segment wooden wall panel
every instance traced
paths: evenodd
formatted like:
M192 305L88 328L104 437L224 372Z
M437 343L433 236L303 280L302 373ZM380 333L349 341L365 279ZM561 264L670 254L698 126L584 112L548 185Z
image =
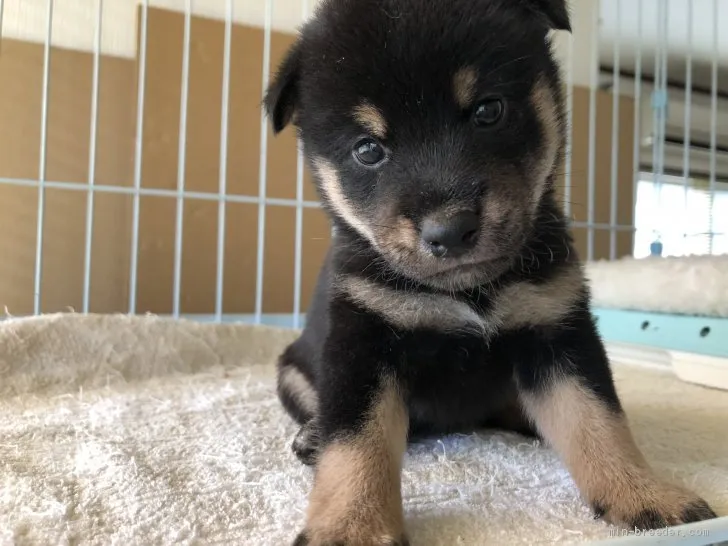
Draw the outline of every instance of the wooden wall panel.
M0 53L0 177L35 181L39 178L44 51L41 45L5 39ZM46 180L58 182L88 183L93 58L90 54L53 48L50 59L47 129ZM55 311L82 307L83 251L85 242L86 192L55 189L48 189L46 193L42 298L43 311ZM16 315L32 313L38 202L38 189L0 184L0 246L3 258L0 268L0 305ZM133 113L135 62L105 57L100 62L99 106L96 173L96 184L128 185L131 181L133 153ZM94 250L92 273L92 299L96 311L122 310L126 304L126 280L119 272L128 269L127 221L129 200L120 196L100 196L96 198Z
M177 188L183 61L184 15L154 8L148 14L147 76L145 97L142 186L148 188L173 189ZM191 23L184 185L187 191L218 193L220 173L221 104L223 76L224 26L223 22L194 17ZM263 31L257 28L234 26L231 43L230 98L228 124L227 189L229 194L258 197L260 176ZM174 254L175 199L155 198L145 206L141 219L139 309L163 314L171 309ZM187 200L185 204L183 239L183 267L181 309L183 313L212 313L214 309L218 207L217 202L200 203ZM226 282L225 313L249 313L254 310L258 239L258 207L253 205L231 205L227 214L229 221L239 223L227 233L225 262ZM269 205L266 210L263 311L269 313L288 313L293 305L295 209ZM267 166L267 197L295 199L297 166L296 139L292 129L275 138L267 125L268 147ZM271 68L273 72L294 39L292 35L274 32L271 37ZM323 215L319 210L305 215L304 240L311 233L318 234ZM326 244L311 247L306 264L316 271L322 260ZM306 275L302 292L310 293L314 282ZM307 173L306 198L316 199ZM246 218L236 219L234 211L246 211ZM228 282L233 283L232 295L227 289Z
M148 39L141 182L143 188L173 190L177 188L184 16L178 13L150 8L148 15ZM192 20L184 180L187 191L218 193L219 181L224 24L195 16ZM0 177L35 180L39 177L43 68L43 45L3 40L0 58ZM86 184L88 177L90 141L93 56L87 53L51 48L46 180ZM227 177L228 193L257 197L259 190L263 33L262 29L235 25L232 37ZM87 193L63 189L48 189L46 196L42 298L43 312L82 308ZM95 184L129 187L133 184L138 60L101 57L96 171ZM32 313L38 189L0 184L0 248L5 258L0 264L0 304L16 315ZM97 193L94 220L91 300L92 312L122 312L127 310L133 199L128 195ZM138 312L170 313L172 309L176 198L145 196L140 199L140 227L137 305ZM185 313L213 313L217 264L218 201L184 200L181 309ZM257 250L258 206L252 204L228 203L226 221L224 307L226 314L254 312ZM268 206L266 224L264 312L290 312L293 304L295 209ZM296 137L291 129L274 139L268 127L268 197L294 199L296 195ZM329 241L328 222L321 211L311 209L304 212L304 246L303 299L305 305ZM271 43L271 66L274 71L294 36L273 32ZM305 199L317 199L306 171Z
M0 52L0 118L2 120L0 148L0 175L4 177L31 179L38 179L41 118L41 106L43 71L43 47L4 38Z
M573 221L588 222L589 134L589 89L575 87L573 95L572 155L572 177L571 208ZM595 223L610 223L611 196L613 99L611 93L596 91L595 193ZM617 223L623 225L632 225L634 209L633 168L633 135L634 101L628 97L621 97L619 103L619 121L617 215ZM610 255L610 237L600 230L595 233L594 244L594 259L608 259ZM624 232L617 237L617 257L632 254L632 236L630 232ZM578 252L584 260L587 256L587 235L585 229L577 228L575 234ZM559 183L563 193L564 178Z
M36 239L37 193L34 188L0 185L0 249L0 313L7 311L13 314L25 314L33 311L35 244ZM0 151L4 147L0 142Z

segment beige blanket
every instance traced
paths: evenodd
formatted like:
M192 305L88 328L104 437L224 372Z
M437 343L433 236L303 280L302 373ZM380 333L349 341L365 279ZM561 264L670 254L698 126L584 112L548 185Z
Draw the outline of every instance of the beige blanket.
M287 545L301 525L312 472L297 462L288 448L295 428L274 398L274 359L295 332L254 327L177 322L150 317L55 315L0 323L0 544L121 544L126 545L189 544ZM413 545L460 545L570 543L610 537L610 526L592 519L554 453L514 434L479 434L454 436L412 445L407 454L403 480L406 512ZM616 364L616 379L639 444L659 471L702 493L722 515L728 514L728 394L681 383L668 373Z

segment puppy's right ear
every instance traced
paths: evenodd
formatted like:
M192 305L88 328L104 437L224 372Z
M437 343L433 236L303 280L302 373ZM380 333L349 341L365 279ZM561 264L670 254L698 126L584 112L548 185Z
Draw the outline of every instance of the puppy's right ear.
M277 134L281 131L290 123L296 109L299 97L298 93L301 65L301 44L299 40L291 47L279 68L278 72L266 92L264 104L268 117L272 120L274 133Z
M548 26L553 29L558 30L572 31L568 4L566 0L525 0L526 5L539 14L546 20Z

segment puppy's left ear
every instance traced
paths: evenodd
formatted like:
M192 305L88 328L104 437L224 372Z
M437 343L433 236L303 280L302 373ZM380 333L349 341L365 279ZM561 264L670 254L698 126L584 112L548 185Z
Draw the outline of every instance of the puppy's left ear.
M571 32L571 27L569 10L567 4L567 0L525 0L525 4L531 9L546 19L550 28L557 30L565 30Z
M264 106L268 116L272 121L273 129L275 134L281 132L291 121L298 105L299 95L299 85L301 65L301 44L299 39L291 48L282 62L276 75L266 92Z

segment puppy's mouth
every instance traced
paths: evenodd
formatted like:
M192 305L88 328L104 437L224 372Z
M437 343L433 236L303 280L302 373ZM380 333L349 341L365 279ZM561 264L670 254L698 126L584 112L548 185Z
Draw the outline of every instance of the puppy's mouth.
M460 273L488 269L505 260L503 257L494 257L496 258L491 258L474 261L467 261L459 263L453 263L445 262L445 267L439 268L439 270L428 275L426 277L446 276L460 272Z
M388 257L387 262L402 274L416 281L434 288L448 290L465 290L491 282L508 270L511 264L510 258L503 254L494 255L485 258L477 256L469 256L456 259L441 259L419 253L415 255L411 254L404 259L402 255Z
M390 224L396 226L396 230L377 230L377 249L393 269L413 280L434 287L448 290L467 289L493 281L510 267L513 256L511 248L518 243L510 232L507 248L503 246L505 238L497 225L484 226L480 218L465 218L463 222L456 223L453 230L449 224L445 229L438 225L428 230L426 224L421 228L408 219L402 219Z
M471 284L471 282L478 284L491 280L503 273L506 268L510 265L510 260L504 256L500 256L476 261L468 261L464 263L454 263L438 270L422 276L422 280L426 283L445 284Z

